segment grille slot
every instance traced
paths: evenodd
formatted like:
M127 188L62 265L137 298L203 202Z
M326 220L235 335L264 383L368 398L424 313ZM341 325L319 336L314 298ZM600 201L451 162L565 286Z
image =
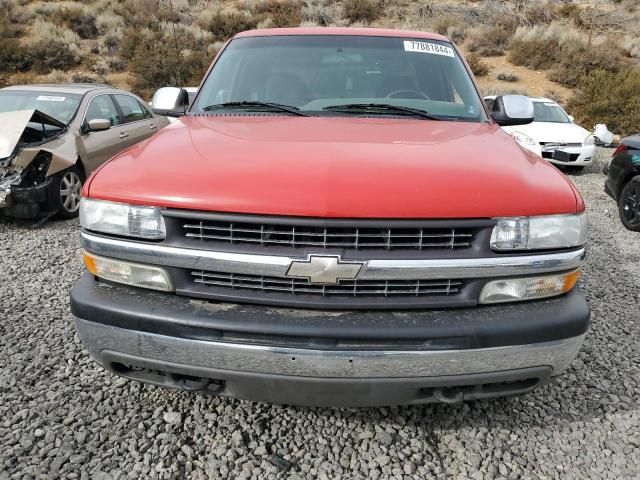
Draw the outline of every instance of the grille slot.
M341 281L336 285L329 285L313 284L304 279L295 278L226 273L222 272L192 271L191 276L194 283L209 287L226 288L234 290L249 290L264 293L278 293L282 294L328 296L359 297L390 297L403 296L412 297L435 296L450 296L459 294L463 286L463 281L447 279L441 280L349 280Z
M469 248L473 239L473 232L471 228L436 228L412 227L408 228L336 227L297 225L277 225L257 223L239 223L223 221L191 221L182 225L185 237L196 240L232 244L250 244L262 246L274 246L300 248L310 247L354 249L358 250L371 249L384 249L388 250L403 249L452 249Z

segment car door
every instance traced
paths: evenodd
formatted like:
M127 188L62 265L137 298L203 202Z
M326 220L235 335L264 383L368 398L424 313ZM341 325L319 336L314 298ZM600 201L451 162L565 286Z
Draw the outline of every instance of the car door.
M87 105L81 129L80 144L78 147L87 175L126 147L121 126L122 120L113 100L109 94L99 94L90 99ZM111 121L112 126L109 130L91 132L87 131L88 122L94 119L106 119Z
M153 135L160 127L159 123L148 110L134 96L126 94L114 94L113 97L119 110L120 115L123 119L123 130L126 134L125 142L128 146L133 145Z

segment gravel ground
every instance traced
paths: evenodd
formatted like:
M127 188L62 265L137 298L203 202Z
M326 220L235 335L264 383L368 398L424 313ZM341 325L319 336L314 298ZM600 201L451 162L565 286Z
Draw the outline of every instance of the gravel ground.
M625 231L617 218L616 206L603 192L602 163L611 153L601 149L598 161L584 173L572 177L586 199L590 215L590 250L582 284L593 311L593 325L581 353L561 380L525 396L451 406L433 406L369 409L322 409L290 408L172 392L115 378L95 365L79 343L68 310L68 290L81 272L76 222L52 222L39 230L0 224L0 478L134 479L139 478L268 478L272 479L427 478L447 479L534 478L640 478L640 324L638 320L640 293L640 235Z

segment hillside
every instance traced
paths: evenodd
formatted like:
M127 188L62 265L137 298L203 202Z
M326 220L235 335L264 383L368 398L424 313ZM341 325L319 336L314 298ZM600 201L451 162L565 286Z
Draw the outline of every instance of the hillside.
M197 84L210 61L226 39L238 31L252 28L307 25L369 26L429 30L448 35L462 47L485 93L518 92L552 97L569 105L576 117L588 126L603 122L623 135L640 129L640 71L640 41L636 30L640 21L638 0L572 2L523 0L432 1L428 3L406 0L344 0L340 2L321 0L132 0L51 1L0 0L0 84L75 81L99 81L130 89L148 99L156 87L177 83L180 78L187 85Z

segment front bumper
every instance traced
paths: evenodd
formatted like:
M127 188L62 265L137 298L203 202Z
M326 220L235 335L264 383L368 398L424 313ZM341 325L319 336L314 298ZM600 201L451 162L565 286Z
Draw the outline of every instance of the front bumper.
M47 200L50 186L52 179L48 177L46 181L38 185L30 187L19 187L13 186L6 190L0 192L0 216L5 216L20 219L32 219L38 217L42 211L42 207Z
M558 165L571 166L586 166L591 164L595 153L595 145L584 145L580 147L559 147L548 150L542 149L543 157L550 162ZM544 156L554 150L558 150L573 156L577 156L575 160L565 161L546 156Z
M325 311L277 308L199 301L174 295L97 282L86 273L72 292L71 305L80 338L93 356L107 369L128 378L169 387L207 392L225 396L276 403L327 406L364 406L456 401L526 392L544 383L567 368L580 347L589 323L589 309L577 289L556 299L518 304L442 310L395 311Z

